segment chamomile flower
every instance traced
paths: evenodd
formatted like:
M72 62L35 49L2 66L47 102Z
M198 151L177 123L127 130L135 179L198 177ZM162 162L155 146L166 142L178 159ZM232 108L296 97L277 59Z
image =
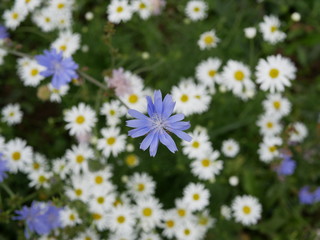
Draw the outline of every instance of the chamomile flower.
M48 88L50 91L50 101L52 102L56 102L60 103L62 99L62 97L66 95L68 92L70 88L69 85L62 85L59 89L55 88L51 83L49 85L48 83Z
M140 222L141 228L145 231L149 231L154 228L161 225L160 224L162 219L163 214L162 210L162 206L157 199L150 197L151 198L137 200L136 213Z
M260 59L256 68L256 73L257 81L260 85L260 89L264 91L269 91L272 93L279 92L283 92L285 89L285 87L291 87L291 81L295 79L296 68L293 63L289 59L281 56L279 54L275 56L270 56L266 59Z
M199 240L203 237L199 229L200 228L197 228L196 224L190 221L188 221L185 223L180 225L178 229L176 234L177 240Z
M215 219L211 217L209 212L208 210L204 210L204 211L199 213L197 216L197 225L202 231L204 233L209 229L213 227L216 221Z
M202 0L192 0L188 2L185 9L185 14L186 12L187 17L193 21L196 21L205 19L207 16L207 14L208 6L206 2Z
M115 207L111 208L110 212L108 215L108 227L111 231L116 232L122 232L131 233L133 230L133 228L136 224L136 219L134 211L131 206L123 205L122 205Z
M307 136L308 134L308 130L304 123L298 122L294 122L296 123L291 124L289 128L289 141L293 142L297 142L299 143L303 141Z
M71 10L73 3L74 5L74 0L52 0L51 2L50 0L49 6L55 14L60 14Z
M67 167L67 162L65 158L60 158L58 159L54 159L53 162L53 166L52 168L54 173L58 175L61 179L66 179L67 174L69 173L69 169Z
M247 27L249 28L245 28L244 31L246 38L251 39L252 39L256 36L257 30L255 27Z
M67 227L68 226L72 227L78 224L81 224L82 222L82 220L80 219L78 214L77 211L68 207L65 207L60 213L60 220L63 227Z
M114 187L113 186L110 182L110 179L112 175L111 170L107 168L104 169L96 172L90 172L88 176L87 175L87 180L88 182L91 186L92 191L97 190L104 188L109 190L110 193L112 191Z
M247 226L250 225L255 225L261 217L262 207L257 198L247 195L243 195L245 196L238 196L233 200L232 205L232 211L236 221L242 224Z
M267 115L275 116L276 117L281 118L288 115L290 113L291 109L291 104L287 98L283 97L279 94L269 94L266 99L267 100L264 100L262 104Z
M19 26L22 21L24 21L27 16L28 12L27 13L27 8L21 6L17 6L10 10L6 10L3 15L4 21L5 26L10 29L14 30Z
M198 45L202 51L203 50L213 48L215 48L220 41L220 40L217 36L215 32L216 31L212 29L212 30L205 32L200 35L200 39L198 41Z
M240 148L238 142L233 139L230 139L223 141L221 150L224 155L231 158L236 156L239 152Z
M231 218L231 212L232 214L231 209L231 208L225 205L222 205L220 209L220 213L226 220L230 220Z
M125 150L126 138L126 136L121 134L120 133L120 128L115 127L111 127L109 128L105 128L101 129L101 133L103 138L99 139L97 144L97 148L102 151L104 156L108 158L111 154L114 156L119 156L117 155Z
M264 136L271 137L280 134L282 130L282 127L280 123L279 124L279 119L277 118L273 115L268 115L264 114L263 116L262 114L257 122L257 126L258 125L260 129L260 133Z
M221 65L221 60L217 58L208 58L208 59L201 62L200 62L196 68L196 76L198 80L206 86L213 86L217 79L218 71Z
M90 229L88 229L84 232L81 233L75 238L72 240L99 240L100 238L96 232L95 230L88 228Z
M91 132L91 130L97 121L95 113L91 107L82 103L81 103L77 106L78 107L74 106L69 110L67 110L65 114L64 119L67 123L68 124L64 127L69 131L70 136L78 135L86 133Z
M108 213L105 211L91 211L91 215L93 220L92 223L99 231L102 231L107 230L108 224Z
M146 19L147 19L151 16L152 12L152 5L151 1L147 0L135 0L132 4L133 10L138 13L141 18L145 20Z
M195 218L187 202L182 199L176 199L175 202L175 207L174 212L176 217L177 217L179 224L183 224L186 222L195 220Z
M258 155L259 153L260 160L266 163L270 163L274 158L279 156L279 152L278 148L282 145L282 139L278 137L265 137L262 143L259 144Z
M72 172L77 174L81 171L84 172L88 171L88 160L94 158L94 154L92 149L88 146L84 144L81 144L77 146L74 145L70 150L67 150L65 158L69 161L67 166Z
M163 230L162 234L166 237L169 238L173 238L173 237L175 234L176 233L179 222L174 209L172 209L164 212L162 220L163 221L161 225L161 227Z
M99 191L95 190L93 191L89 191L91 192L90 197L87 202L88 205L90 210L93 211L99 212L102 211L109 211L112 204L115 200L116 198L115 194L111 192L111 188L100 188Z
M219 158L219 154L220 155L218 151L214 151L212 152L208 152L206 156L206 157L199 158L191 163L191 172L200 179L205 180L214 180L215 176L219 174L223 168L223 162L220 160L216 160Z
M64 57L69 57L73 55L80 47L80 35L78 34L74 34L68 31L66 32L61 32L58 39L57 39L52 43L51 48L55 48L57 51L58 52L62 52Z
M129 4L127 0L112 0L108 7L107 11L108 15L108 20L113 23L115 23L117 24L121 22L125 22L131 19L133 13L132 8Z
M118 100L112 100L112 101L104 103L101 108L100 111L101 114L106 116L106 121L108 125L113 126L114 126L120 123L120 118L124 116L126 114L127 110Z
M34 155L32 161L26 167L26 172L30 173L35 172L48 170L48 164L46 159L45 156L42 155L38 153L34 153Z
M229 60L225 66L224 66L222 74L222 84L224 85L230 90L234 93L240 93L245 89L250 89L253 87L254 83L250 80L251 74L249 67L244 64L241 62L236 61L232 60Z
M264 16L263 20L265 20L259 24L260 29L261 33L262 31L263 39L271 44L275 44L279 42L281 42L286 38L286 34L283 32L279 30L281 24L279 19L275 16L271 16Z
M51 176L52 178L52 174L51 172L47 172L42 170L38 171L35 171L28 174L28 177L30 181L29 185L30 187L34 187L37 189L39 189L41 187L45 188L49 188L50 186L50 181L49 183Z
M23 115L23 113L20 108L20 105L18 104L8 104L3 108L1 112L2 116L2 121L6 122L9 125L15 125L21 123Z
M134 199L145 198L149 197L153 195L155 190L155 183L151 177L148 174L144 173L134 173L134 175L130 177L127 183L128 192L130 193L133 198Z
M134 154L128 154L124 159L125 162L127 166L129 166L131 168L135 167L139 165L140 161L138 156ZM128 152L128 149L127 150Z
M71 200L80 200L84 202L86 202L88 201L90 196L90 192L91 184L89 183L88 182L84 175L73 175L71 178L71 182L70 186L65 187L65 193L67 197Z
M54 30L56 26L55 19L55 15L54 17L53 13L50 8L44 8L34 13L32 19L35 24L44 32L49 32Z
M183 201L185 201L191 210L192 211L197 211L202 210L209 204L209 200L210 194L203 184L197 183L190 183L189 185L185 187Z
M30 12L31 12L37 7L41 4L41 0L16 0L16 1L15 5L20 7L25 8Z
M8 166L10 171L14 173L18 171L26 171L25 167L31 163L32 161L33 152L31 147L27 146L27 142L23 140L18 138L14 138L16 139L10 140L7 144L6 142L5 148L3 153L5 158L8 162Z
M183 153L189 157L189 158L193 158L197 159L198 158L205 157L207 151L212 151L212 147L209 138L205 129L202 129L198 128L193 131L190 135L193 139L189 142L185 141L182 142L183 149Z
M45 68L37 63L37 61L29 59L28 60L24 59L25 60L18 61L18 73L22 81L25 86L30 86L35 87L39 85L39 83L45 78L39 73L45 70ZM28 62L28 64L24 64L27 62Z

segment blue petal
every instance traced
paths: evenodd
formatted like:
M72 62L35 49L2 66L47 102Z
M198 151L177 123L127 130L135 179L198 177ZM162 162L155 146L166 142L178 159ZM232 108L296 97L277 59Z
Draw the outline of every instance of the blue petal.
M172 130L170 129L181 130L186 130L190 128L190 123L188 122L177 122L169 124L168 125L167 129L170 131Z
M151 129L149 127L145 127L143 128L139 128L131 130L128 133L128 135L134 138L142 136L148 133Z
M167 94L164 99L163 104L163 110L162 112L163 118L167 119L173 112L175 106L175 102L172 99L171 95Z
M180 138L186 141L190 142L192 139L192 137L186 133L182 131L178 130L172 130L172 134L173 133Z
M149 147L155 135L156 131L151 131L144 139L140 145L140 149L145 150Z
M162 102L162 95L160 90L156 90L154 93L154 103L155 109L158 114L162 114L163 105Z
M156 131L152 141L150 145L149 152L150 152L150 156L153 157L156 155L159 143L159 133L157 132Z
M145 120L138 120L134 119L136 120L130 120L126 121L126 126L134 128L145 127L147 126L149 122Z
M169 123L172 123L180 121L184 119L184 114L178 114L171 116L168 120Z
M174 141L169 134L168 134L164 131L162 131L164 132L159 134L160 142L166 146L167 146L167 147L173 154L176 150L177 152L177 148L176 145Z
M150 96L148 96L146 97L148 104L147 108L149 116L152 117L155 111L155 109L154 105Z
M148 117L141 113L133 109L129 109L128 112L132 117L143 120L147 120L148 118Z

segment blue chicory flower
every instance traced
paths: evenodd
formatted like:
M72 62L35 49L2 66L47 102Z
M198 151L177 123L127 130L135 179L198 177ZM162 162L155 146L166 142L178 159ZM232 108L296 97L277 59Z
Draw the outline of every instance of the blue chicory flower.
M318 187L314 192L314 202L320 202L320 187Z
M281 163L276 170L278 174L279 175L283 176L292 175L294 173L296 166L296 162L293 160L292 160L290 156L284 156L284 158Z
M38 63L39 64L47 68L46 69L46 70L41 72L40 74L45 77L53 76L52 79L52 86L58 90L61 86L65 85L70 82L73 78L77 78L78 76L76 72L77 68L78 70L78 65L75 63L71 57L65 58L63 57L62 52L57 52L55 48L50 50L51 51L45 50L43 55L39 55L35 57Z
M59 215L60 213L60 209L50 204L37 202L34 201L30 207L23 206L22 210L15 211L19 215L12 218L15 220L23 220L26 222L25 237L28 238L30 237L30 232L34 232L40 235L49 234L51 230L52 230L61 226Z
M308 186L304 186L304 187L300 189L299 194L299 199L301 204L312 204L314 201L314 194L311 192L310 191Z
M134 120L127 120L127 126L135 129L129 131L129 136L134 138L146 135L146 136L140 145L140 149L146 150L149 146L150 156L154 157L157 152L159 141L167 147L170 151L174 153L177 149L175 142L169 134L170 132L182 139L188 141L192 140L191 136L182 131L189 129L191 123L183 121L185 115L181 114L172 115L175 106L175 102L172 99L171 95L167 94L162 101L162 95L160 90L156 90L154 93L154 103L149 95L147 99L148 104L147 109L149 117L133 109L129 109L128 112L132 117L137 118Z
M0 39L5 39L9 37L9 35L7 31L6 27L5 27L2 25L0 25Z
M0 182L4 182L3 181L7 176L6 172L8 172L9 171L7 163L7 161L2 158L3 156L0 152Z

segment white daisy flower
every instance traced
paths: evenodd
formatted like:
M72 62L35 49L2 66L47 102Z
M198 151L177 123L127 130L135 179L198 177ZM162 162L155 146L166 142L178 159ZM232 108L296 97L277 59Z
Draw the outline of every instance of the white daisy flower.
M49 8L51 8L54 13L57 14L66 12L71 10L73 3L74 5L74 0L51 0L49 4Z
M91 184L89 184L87 179L82 175L73 175L71 178L71 185L66 187L65 188L65 193L67 197L71 200L79 200L84 202L88 202L90 196L90 192Z
M277 118L281 118L288 115L291 111L291 104L287 98L283 97L279 94L269 94L266 100L264 100L262 104L263 104L264 110L265 111L267 115L275 116Z
M77 174L81 171L83 172L87 172L88 170L88 160L94 158L94 153L92 149L87 145L83 144L81 144L77 146L73 145L70 150L67 150L66 153L65 157L68 161L67 168L69 168L69 171Z
M200 179L205 180L214 180L216 175L220 173L223 168L223 162L220 160L216 160L218 159L220 155L218 151L212 151L214 152L209 152L206 157L199 158L191 163L191 172Z
M38 171L35 171L28 174L28 177L30 181L29 185L30 187L34 187L37 189L41 188L41 187L45 188L49 188L51 184L50 183L49 181L52 176L52 173L50 172L46 172L42 170Z
M231 208L225 205L222 205L220 209L220 213L226 220L230 220L231 218Z
M26 166L30 165L32 162L33 152L31 147L27 146L27 142L23 140L18 138L16 138L12 140L5 144L4 152L3 153L6 160L8 160L8 166L11 172L15 173L18 171L22 171L23 173L26 169Z
M216 31L212 29L211 31L204 32L204 33L200 35L200 39L198 41L198 45L202 51L203 50L213 48L215 48L220 41L220 40L217 36L215 32Z
M96 172L92 172L88 173L88 176L86 176L88 182L91 186L92 191L98 190L96 191L98 191L103 188L108 189L110 193L114 188L110 181L110 179L112 176L111 170L107 168L103 169Z
M290 59L283 57L279 54L275 56L270 56L266 59L260 59L256 68L256 73L257 81L260 85L260 89L264 91L270 91L271 93L278 92L283 92L285 89L285 87L290 87L291 83L290 81L295 79L296 68Z
M240 62L232 60L229 60L225 66L224 66L222 74L222 84L223 84L230 90L234 93L240 93L244 91L242 90L248 89L252 89L254 84L251 80L250 77L251 77L251 73L249 67Z
M161 225L160 224L162 219L163 214L162 210L162 206L156 198L150 197L151 198L143 199L139 199L137 200L136 213L140 221L140 225L143 231L149 231L154 228Z
M133 13L132 8L129 4L127 0L112 0L110 4L109 3L107 11L108 15L108 19L110 22L118 24L119 23L122 21L122 22L126 22L131 19Z
M121 135L120 132L120 128L115 127L111 127L109 128L105 128L101 129L101 133L103 137L104 138L99 139L97 143L97 148L102 151L104 156L108 157L112 154L114 157L119 156L117 155L125 150L126 140L126 135Z
M35 87L39 85L39 84L44 78L40 73L46 69L42 66L38 64L36 60L28 59L23 59L19 61L18 62L18 73L20 78L25 86L30 86Z
M138 156L134 154L131 154L127 155L124 159L124 160L127 166L129 166L131 168L135 167L139 165L140 161ZM128 152L128 149L127 150Z
M247 27L249 28L245 28L244 31L246 38L251 39L253 39L256 35L257 29L254 27Z
M297 142L300 143L306 138L308 134L308 130L304 123L299 122L295 122L289 126L289 141L293 142Z
M55 174L59 175L60 178L64 180L69 172L69 169L67 167L67 162L65 158L59 158L61 159L57 159L53 160L53 165L52 169Z
M239 178L236 176L231 176L229 179L229 184L232 186L237 186L239 182Z
M190 183L189 185L184 188L184 195L183 200L189 207L191 211L198 211L202 210L209 204L209 200L210 194L203 184L197 183Z
M229 139L222 142L222 146L221 150L224 155L231 158L235 157L239 152L240 148L238 142L233 139Z
M15 5L19 6L23 8L25 8L30 12L32 12L36 7L40 6L41 2L41 0L16 0Z
M112 101L104 103L101 108L99 113L106 116L107 125L114 126L120 123L120 118L126 115L127 109L117 100L112 100Z
M278 137L267 137L265 138L264 138L263 142L259 144L259 147L258 152L260 160L266 163L270 163L274 158L279 156L279 154L280 154L278 149L282 144L282 139Z
M262 207L257 198L247 195L243 195L245 196L238 196L233 200L232 205L233 216L235 217L236 222L238 222L242 224L247 226L250 225L255 225L261 217Z
M258 121L257 122L258 127L259 125L260 131L260 132L263 136L270 137L280 134L282 130L282 127L279 121L279 118L278 118L273 115L269 115L265 114L260 116Z
M134 211L131 206L123 205L122 205L115 207L111 208L110 212L108 215L108 229L114 232L124 232L129 233L133 232L133 227L137 226L136 225L136 220L135 216Z
M73 55L80 47L80 34L75 33L74 35L72 32L67 31L65 32L61 32L60 31L59 38L54 41L51 45L51 48L55 48L57 51L58 52L63 52L63 56L65 57L69 57Z
M54 88L51 83L49 84L48 85L48 89L49 89L51 94L50 95L50 101L52 102L56 102L60 103L63 96L65 96L68 92L70 88L69 85L63 85L58 89Z
M56 26L54 13L51 8L44 8L34 13L32 19L35 24L44 32L49 32L54 30Z
M166 237L167 238L173 238L173 237L176 233L178 225L179 222L174 209L172 209L164 212L162 220L163 220L161 227L163 230L162 235Z
M151 1L147 0L135 0L132 4L133 10L138 13L141 18L145 20L149 18L151 16L152 12L152 5Z
M3 15L4 21L4 25L8 28L14 30L19 26L22 21L24 21L27 16L28 12L27 13L27 8L20 6L16 5L13 9L9 10L6 10Z
M103 231L107 230L108 224L108 213L105 211L92 211L91 214L93 220L92 223L98 230L99 231Z
M152 177L145 173L134 173L128 180L126 184L129 192L133 199L137 199L150 197L154 194L155 190L155 183L152 178Z
M8 104L3 108L1 112L2 116L2 121L6 122L9 125L15 125L21 123L23 115L23 113L20 108L20 105L18 104Z
M63 227L67 227L68 226L72 227L78 224L81 224L82 222L82 221L79 217L78 213L75 210L68 207L65 207L65 208L61 210L59 216L60 214L60 220Z
M74 240L100 240L100 237L95 230L89 228L88 230L87 228L85 232L83 232L73 239Z
M94 110L89 106L84 104L85 103L81 103L77 106L78 107L74 106L69 110L67 110L65 114L64 119L67 123L66 128L71 136L78 135L91 132L91 130L95 124L97 120L96 117Z
M201 62L200 62L196 68L196 76L198 80L206 86L214 86L214 84L216 81L218 73L218 71L221 65L221 60L217 58L209 58L205 60Z
M264 16L263 20L265 20L259 24L260 30L263 36L263 39L271 44L275 44L279 42L281 42L286 38L286 34L283 32L279 30L281 25L280 21L277 17L270 15L272 16Z
M199 240L203 238L204 237L202 232L200 230L196 225L196 224L190 221L188 221L183 224L181 224L177 230L176 236L177 238L177 240Z
M185 9L185 14L186 12L187 17L193 21L196 21L205 19L207 16L207 14L208 6L206 2L202 0L192 0L188 2Z
M207 210L204 211L198 214L197 219L197 226L200 227L201 231L204 233L209 229L211 229L214 225L216 221L215 219L211 217L209 211Z
M192 141L189 142L185 141L182 142L183 149L182 150L185 155L186 155L190 158L194 158L196 159L201 158L206 156L206 153L212 151L212 147L209 138L205 129L203 129L197 128L199 129L195 129L192 133L187 133L192 137Z
M116 198L115 194L110 191L112 189L108 188L100 188L99 191L90 191L90 197L87 201L88 206L91 211L99 212L102 211L109 211L112 204L115 200Z
M175 207L174 212L179 224L182 224L186 222L195 220L195 218L187 202L182 199L176 199L175 202Z
M32 161L26 166L25 171L27 173L37 172L40 171L44 171L48 170L48 164L46 158L42 155L38 153L34 153L34 155Z

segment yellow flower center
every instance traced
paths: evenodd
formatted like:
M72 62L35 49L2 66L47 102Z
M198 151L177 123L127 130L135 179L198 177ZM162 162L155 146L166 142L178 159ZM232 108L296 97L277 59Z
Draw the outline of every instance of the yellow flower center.
M62 47L61 45L59 49L62 51L66 51L67 48L66 45L62 45Z
M47 179L45 176L41 175L41 177L40 175L38 179L39 183L44 183L48 180Z
M126 220L124 216L120 216L117 218L117 222L121 224L125 222L125 220Z
M184 232L184 234L188 236L189 234L190 236L191 231L189 229L185 229Z
M12 14L12 18L16 20L17 18L18 20L19 14L15 12L13 13Z
M179 216L182 217L184 217L186 215L186 211L183 209L178 209L177 211Z
M87 237L86 235L85 240L92 240L92 238L88 236Z
M273 123L271 122L269 122L266 124L267 128L273 128Z
M58 9L61 9L65 7L65 4L61 3L60 2L57 6Z
M210 77L214 77L216 75L216 71L214 70L210 70L208 73L208 74Z
M279 109L281 107L281 103L278 101L277 101L273 102L273 104L275 109Z
M242 81L243 80L245 76L243 72L241 71L236 71L234 74L234 78L238 81Z
M199 224L204 226L208 224L208 220L209 221L207 217L201 217L199 220Z
M273 153L274 152L277 150L276 146L271 146L270 148L269 146L269 151Z
M198 194L193 194L193 199L196 201L200 199L200 195Z
M143 3L140 3L139 8L141 9L145 9L146 7L147 6Z
M36 170L40 168L40 164L38 163L33 163L33 169L34 169Z
M37 75L38 75L39 72L38 69L32 69L31 72L31 76L33 76L33 77Z
M20 160L21 156L21 153L19 152L16 152L12 153L12 159L16 161Z
M138 96L136 94L132 94L131 96L130 94L128 101L129 99L129 102L133 104L137 102L138 100Z
M101 176L97 176L95 177L95 181L97 184L101 184L103 182L103 178Z
M133 154L131 154L127 156L125 160L127 165L130 166L134 166L137 162L137 157Z
M213 43L214 43L214 37L213 37L209 35L207 36L205 36L204 39L205 44L209 45Z
M183 94L180 99L182 102L187 102L189 99L189 97L185 94Z
M75 220L75 215L74 214L70 214L69 217L70 220L73 221Z
M199 148L200 144L198 141L194 141L192 145L193 148Z
M25 0L25 3L28 3L32 0Z
M143 215L146 217L150 217L152 214L152 209L150 208L144 208L143 211Z
M194 12L199 12L200 10L200 8L199 7L195 7L194 10Z
M98 196L97 201L99 204L103 204L105 200L103 197L99 197Z
M246 214L250 214L251 212L251 208L248 206L244 206L243 208L243 212Z
M115 202L113 204L115 207L119 205L122 205L124 203L119 199L115 200Z
M201 162L203 167L209 167L211 162L210 161L209 159L203 159Z
M49 23L50 21L51 23L51 19L48 17L46 17L45 20L45 22Z
M270 70L269 74L271 78L277 78L279 74L279 70L274 68Z
M117 7L116 11L119 13L123 12L124 8L123 10L123 7L119 6L120 7Z
M114 116L116 113L116 111L114 110L110 110L109 112L111 116Z
M82 194L82 190L81 189L77 189L76 188L75 193L77 196L81 196Z
M166 222L166 226L169 228L173 228L175 224L173 220L169 220L167 221Z
M137 185L137 190L140 192L144 191L145 187L145 185L141 183Z
M84 116L81 115L76 118L76 123L78 124L82 124L86 121L85 120Z
M84 160L85 159L82 155L78 155L76 158L76 162L79 164L81 164Z
M116 142L116 138L112 137L108 138L107 139L107 143L108 145L112 145Z
M97 213L93 213L92 216L93 219L96 220L100 220L102 217L102 215Z
M271 26L270 31L273 33L278 30L277 26Z
M9 115L11 117L12 117L16 114L14 112L10 112Z

